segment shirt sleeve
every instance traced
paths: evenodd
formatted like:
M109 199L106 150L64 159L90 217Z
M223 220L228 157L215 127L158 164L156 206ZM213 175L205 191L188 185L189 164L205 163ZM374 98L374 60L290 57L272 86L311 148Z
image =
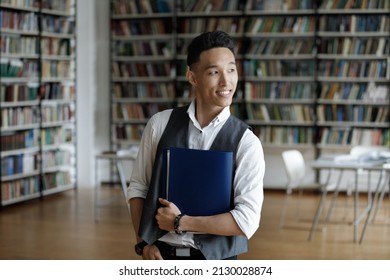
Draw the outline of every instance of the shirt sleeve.
M231 212L236 222L248 239L251 238L258 228L260 223L261 211L264 198L263 187L263 182L265 170L265 164L263 150L260 140L252 131L247 130L240 142L237 152L236 164L237 165L234 182L234 198L235 208Z
M145 198L147 194L152 174L156 151L159 141L169 119L172 110L170 109L158 113L152 116L145 127L143 132L137 157L134 163L129 185L127 189L127 199L129 200L136 197Z

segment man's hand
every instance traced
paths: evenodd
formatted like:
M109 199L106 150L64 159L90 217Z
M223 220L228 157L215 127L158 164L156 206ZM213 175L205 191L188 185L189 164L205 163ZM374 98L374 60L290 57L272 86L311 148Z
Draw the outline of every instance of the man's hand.
M175 204L165 199L159 198L159 202L164 206L158 209L155 217L159 226L160 229L168 231L173 231L174 229L174 221L177 215L181 213L180 211Z
M153 245L148 245L144 247L142 258L145 260L163 260L163 259L159 250L157 246Z

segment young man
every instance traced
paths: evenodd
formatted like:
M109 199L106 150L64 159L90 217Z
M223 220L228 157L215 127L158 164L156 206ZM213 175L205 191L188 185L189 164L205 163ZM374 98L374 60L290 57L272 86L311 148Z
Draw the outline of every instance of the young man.
M237 259L237 255L248 251L248 240L259 227L261 210L263 201L263 181L265 166L262 146L257 136L253 134L247 125L230 114L230 106L237 86L238 76L234 52L234 44L229 35L221 31L215 31L202 34L195 38L188 47L187 66L188 64L187 78L195 93L195 97L189 106L162 111L151 117L145 128L141 141L139 153L134 166L128 189L128 195L133 223L137 238L136 252L145 259ZM184 216L175 204L161 198L160 190L162 150L169 147L182 147L207 150L214 149L233 151L235 163L233 175L234 207L229 212L211 216ZM193 234L199 231L203 234Z

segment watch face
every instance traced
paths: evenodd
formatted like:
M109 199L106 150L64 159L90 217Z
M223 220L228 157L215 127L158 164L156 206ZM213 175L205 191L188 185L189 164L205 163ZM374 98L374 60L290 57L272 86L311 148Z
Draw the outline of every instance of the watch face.
M143 253L143 251L144 247L148 244L144 241L142 242L141 242L135 245L135 250L136 254L141 256Z
M143 251L143 248L140 248L139 244L136 244L135 247L135 251L137 255L142 255Z

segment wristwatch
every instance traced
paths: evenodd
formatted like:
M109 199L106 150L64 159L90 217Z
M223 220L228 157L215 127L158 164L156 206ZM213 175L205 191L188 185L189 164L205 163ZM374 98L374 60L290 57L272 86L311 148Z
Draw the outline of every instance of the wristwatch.
M174 221L174 229L176 233L176 234L180 235L186 232L182 230L181 231L180 225L180 221L183 216L185 216L185 214L181 214L177 215Z
M135 246L135 250L136 254L142 256L144 247L147 245L148 245L148 243L144 241L141 242L136 244Z

